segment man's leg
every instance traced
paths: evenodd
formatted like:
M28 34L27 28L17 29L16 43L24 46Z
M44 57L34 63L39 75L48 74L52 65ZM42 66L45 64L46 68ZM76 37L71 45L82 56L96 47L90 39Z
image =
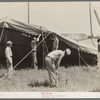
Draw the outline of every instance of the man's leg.
M50 72L51 82L50 86L51 84L51 87L55 87L56 85L55 80L56 76L55 78L55 72L54 74L51 70Z
M50 85L51 87L55 86L55 74L53 72L54 69L52 67L52 63L50 58L46 57L45 60L46 69L47 69L49 76L50 81Z
M34 56L33 52L31 53L32 59L31 67L33 70L34 67L34 63L33 65L34 61Z
M58 76L58 71L56 69L56 74L55 81L57 88L58 86L58 81L59 83Z
M34 60L33 64L34 62L33 66L34 64L34 69L38 69L37 62L37 56L35 51L34 54Z
M55 65L51 59L50 58L46 58L45 63L46 61L46 65L49 75L50 80L51 84L50 82L51 87L54 87L56 85L55 82L55 77L56 79L55 74L56 74L55 71Z
M9 75L8 73L9 77L10 78L11 78L13 73L13 65L11 63L9 69Z
M8 62L10 61L5 62L7 63L7 67L8 79L11 78L11 77L13 73L13 65Z

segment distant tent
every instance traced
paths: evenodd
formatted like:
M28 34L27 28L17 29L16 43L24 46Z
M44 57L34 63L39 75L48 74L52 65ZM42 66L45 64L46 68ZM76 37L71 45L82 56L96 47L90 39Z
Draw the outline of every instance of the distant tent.
M75 40L79 41L82 40L89 38L87 37L89 36L84 33L63 33L62 35L72 39Z
M65 50L64 49L68 48L67 47L71 49L72 53L68 58L66 55L62 61L62 65L67 65L65 66L79 64L79 60L80 61L82 65L84 63L83 59L89 64L94 64L96 60L97 49L96 48L92 48L87 45L82 43L78 43L78 42L71 39L65 37L56 33L49 31L44 28L40 26L28 24L21 22L8 18L1 18L0 21L0 59L1 63L5 64L5 54L4 56L5 45L8 40L11 40L14 44L12 48L13 53L14 65L17 63L31 51L31 47L30 45L31 41L34 36L38 36L38 34L43 34L40 39L40 41L44 39L45 41L41 42L42 43L38 46L38 50L37 52L39 68L44 68L44 58L47 54L49 52L52 50L52 45L53 41L50 39L52 36L52 34L57 34L58 37L60 41L59 49ZM28 57L21 62L20 66L23 67L30 67L31 61L32 61L31 56L30 54ZM79 53L80 54L82 58L79 57ZM47 36L47 38L45 39L44 38Z
M97 54L97 39L95 38L93 39L93 42L91 38L89 38L90 36L86 36L84 35L84 37L82 38L81 35L78 36L78 34L75 35L75 34L73 35L74 37L72 37L72 39L71 38L69 38L69 36L67 37L67 35L64 34L62 34L62 37L65 38L66 40L68 40L68 41L72 41L72 43L76 44L74 46L76 47L79 46L81 51L82 50L83 52L91 53L91 54ZM76 38L76 37L79 37L79 39L73 39L75 37ZM71 36L72 36L72 33ZM75 36L77 36L75 37ZM69 35L69 34L68 34ZM83 34L82 34L83 35ZM81 37L81 38L80 37Z

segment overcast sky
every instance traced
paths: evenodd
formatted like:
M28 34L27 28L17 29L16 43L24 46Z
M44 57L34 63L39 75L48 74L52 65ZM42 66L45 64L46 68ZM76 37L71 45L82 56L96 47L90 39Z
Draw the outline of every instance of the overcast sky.
M89 2L31 2L29 3L30 13L30 23L36 25L43 26L47 29L51 31L53 31L60 34L63 33L84 33L90 35L90 23L89 6ZM28 23L28 3L26 2L0 2L0 18L4 17L8 17L14 19L27 23ZM95 35L100 33L100 28L94 13L93 10L96 9L99 16L100 18L100 2L91 2L92 19L93 33Z

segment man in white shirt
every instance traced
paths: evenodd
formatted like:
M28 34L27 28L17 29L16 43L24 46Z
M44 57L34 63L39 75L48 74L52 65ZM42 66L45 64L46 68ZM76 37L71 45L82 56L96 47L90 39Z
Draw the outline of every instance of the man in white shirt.
M60 65L60 63L62 59L65 55L70 55L71 54L71 50L67 48L67 49L63 51L61 50L55 50L49 53L45 58L46 70L47 68L49 76L50 82L50 86L53 87L58 87L58 71L57 70Z
M13 71L13 63L12 56L12 52L11 48L13 43L11 41L7 41L5 52L6 62L7 67L8 77L9 79L12 75L13 73L12 69Z

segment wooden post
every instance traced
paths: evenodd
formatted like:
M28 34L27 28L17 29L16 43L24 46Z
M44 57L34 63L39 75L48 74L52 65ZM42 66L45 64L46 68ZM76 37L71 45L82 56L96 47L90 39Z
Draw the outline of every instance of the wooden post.
M91 5L89 1L89 10L90 22L90 30L91 36L93 36L92 27L92 22L91 11Z
M1 43L4 31L5 27L3 27L2 30L0 38L0 43Z
M43 43L43 61L42 59L43 63L43 70L44 68L44 40ZM42 35L42 40L43 38L43 33Z
M96 10L94 10L95 15L97 19L97 20L100 27L100 20Z
M78 50L79 62L79 67L80 65L80 56L79 47L78 45Z
M28 23L30 23L29 16L30 15L29 10L30 12L29 7L29 1L28 4Z

